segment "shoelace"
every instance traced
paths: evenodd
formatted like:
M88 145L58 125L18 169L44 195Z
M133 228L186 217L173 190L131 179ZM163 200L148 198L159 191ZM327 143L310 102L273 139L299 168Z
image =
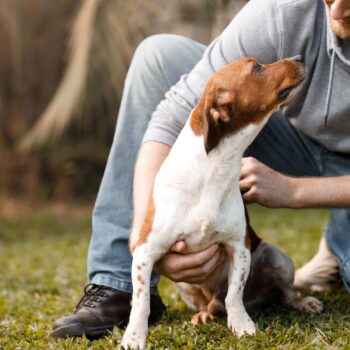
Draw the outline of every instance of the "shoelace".
M101 297L102 298L108 297L107 293L103 290L108 289L107 287L93 284L89 284L85 286L84 290L84 294L77 304L75 308L75 312L79 309L81 305L92 308L96 307L96 303L98 303L102 301Z

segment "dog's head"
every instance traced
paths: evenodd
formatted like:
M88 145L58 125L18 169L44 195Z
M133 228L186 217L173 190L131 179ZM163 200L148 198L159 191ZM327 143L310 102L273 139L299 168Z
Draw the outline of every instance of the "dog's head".
M305 78L305 71L304 66L299 57L295 57L278 61L272 64L261 64L254 58L242 58L225 66L213 75L208 81L202 97L192 113L190 124L195 134L204 136L204 143L207 154L214 149L222 139L235 133L250 124L259 124L274 112L287 104L296 94L299 90L302 82Z

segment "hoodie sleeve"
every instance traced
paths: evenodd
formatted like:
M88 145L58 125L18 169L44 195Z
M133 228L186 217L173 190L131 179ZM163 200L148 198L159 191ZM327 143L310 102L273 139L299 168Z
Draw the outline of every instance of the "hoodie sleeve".
M172 146L185 123L191 111L197 103L208 78L223 66L241 57L256 57L261 63L270 63L277 60L281 56L282 46L280 22L278 11L278 0L250 0L242 9L221 34L206 49L201 59L195 66L190 73L183 75L180 79L166 94L164 100L162 100L153 114L142 142L153 141L158 141Z

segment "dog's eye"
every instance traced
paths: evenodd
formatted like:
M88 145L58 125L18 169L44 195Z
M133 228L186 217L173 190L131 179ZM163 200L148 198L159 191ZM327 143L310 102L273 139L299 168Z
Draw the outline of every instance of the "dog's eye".
M253 73L261 73L263 71L264 67L258 62L256 62L253 66L253 70L252 68Z
M284 99L288 97L292 89L291 88L287 88L285 89L284 89L278 93L278 98L280 99Z

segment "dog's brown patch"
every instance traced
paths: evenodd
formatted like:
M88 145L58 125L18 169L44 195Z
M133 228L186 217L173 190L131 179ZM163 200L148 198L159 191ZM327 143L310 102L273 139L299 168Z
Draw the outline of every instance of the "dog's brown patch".
M138 274L137 279L141 284L144 284L144 280L141 275L139 275Z
M140 234L138 241L134 244L130 246L130 249L132 253L133 253L137 246L139 246L143 244L146 240L152 229L154 217L154 208L153 195L153 191L150 195L147 212L146 216L141 229Z
M200 136L203 135L203 131L202 118L201 111L203 103L202 102L201 103L202 99L193 110L191 114L190 121L190 126L196 136Z

